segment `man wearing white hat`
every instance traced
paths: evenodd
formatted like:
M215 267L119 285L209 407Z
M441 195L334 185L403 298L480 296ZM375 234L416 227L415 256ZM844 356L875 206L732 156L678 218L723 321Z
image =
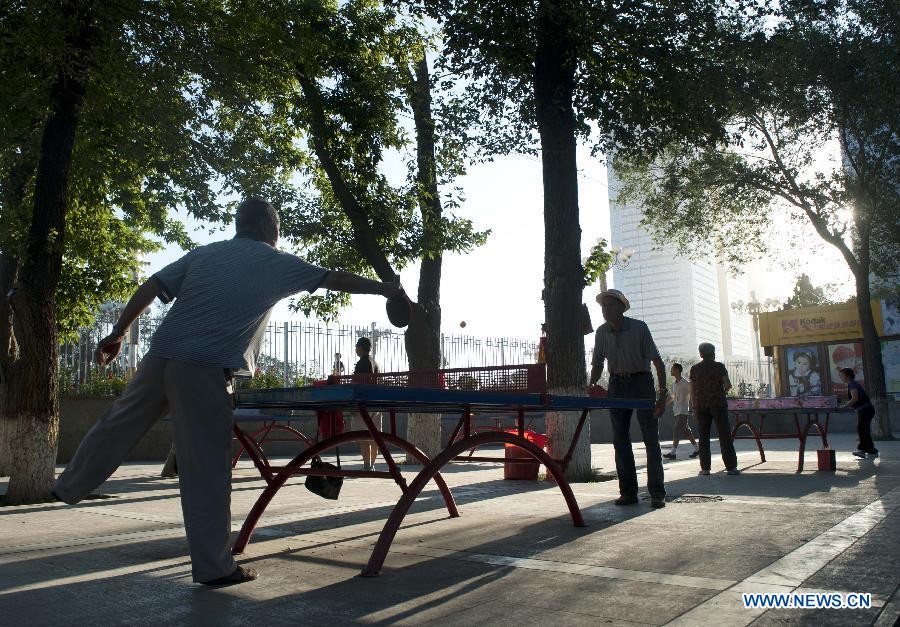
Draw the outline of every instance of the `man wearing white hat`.
M604 360L608 361L610 373L609 398L656 399L656 409L637 410L637 416L647 454L648 488L653 508L665 507L664 474L658 432L658 418L664 410L667 395L664 365L646 323L623 315L630 307L630 303L621 291L609 288L597 296L605 322L596 331L590 380L591 386L598 381L603 371ZM638 503L638 487L634 457L629 434L632 409L610 409L620 496L615 502L618 506ZM658 398L655 393L653 377L649 369L651 362L655 369L659 385Z

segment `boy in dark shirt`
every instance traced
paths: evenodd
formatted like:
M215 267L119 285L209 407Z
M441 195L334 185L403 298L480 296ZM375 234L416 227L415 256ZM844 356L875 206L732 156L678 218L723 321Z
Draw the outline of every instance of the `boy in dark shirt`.
M359 359L355 365L353 375L360 375L375 374L379 372L379 367L371 358L371 340L366 337L359 337L355 349ZM377 446L373 441L360 443L360 448L363 461L363 470L370 471L374 469L374 463L378 453ZM366 430L367 427L358 412L354 412L351 422L352 430ZM382 414L378 412L371 412L370 417L378 429L382 429ZM358 382L363 383L371 382L369 377L361 376Z
M841 368L839 374L842 381L847 384L849 396L847 401L840 407L852 407L856 410L858 418L859 449L852 454L860 458L865 458L866 456L877 457L879 453L875 447L871 435L871 421L875 414L874 408L867 394L861 384L855 380L855 371L850 368Z

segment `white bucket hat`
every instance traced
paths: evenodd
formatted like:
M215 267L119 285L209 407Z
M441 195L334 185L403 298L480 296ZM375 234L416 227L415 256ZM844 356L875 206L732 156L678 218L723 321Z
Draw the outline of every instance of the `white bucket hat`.
M603 297L607 296L613 298L622 302L625 306L625 312L630 308L630 304L628 300L622 292L618 290L614 289L608 289L596 295L596 301L601 305Z

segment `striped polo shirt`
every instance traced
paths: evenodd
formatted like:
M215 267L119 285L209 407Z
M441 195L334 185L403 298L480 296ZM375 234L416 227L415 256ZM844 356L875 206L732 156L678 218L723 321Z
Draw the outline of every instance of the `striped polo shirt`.
M295 255L278 250L266 243L246 238L235 238L198 247L153 275L161 285L160 299L165 303L175 301L151 339L148 355L203 366L228 368L245 375L255 372L255 362L271 311L280 299L303 291L314 292L320 285L329 271L308 263Z

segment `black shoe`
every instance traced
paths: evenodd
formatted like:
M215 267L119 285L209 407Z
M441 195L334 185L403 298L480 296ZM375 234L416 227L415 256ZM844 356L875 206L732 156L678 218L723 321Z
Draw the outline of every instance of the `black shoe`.
M853 455L861 459L865 459L866 458L866 454L864 451L858 450L857 451L853 451Z
M662 498L652 498L651 501L651 506L654 508L662 508L666 506L666 502L664 497Z
M689 458L696 458L698 455L699 457L699 450L694 450L690 455L689 453Z
M207 586L221 587L243 583L257 579L259 572L252 568L246 568L242 566L237 566L231 574L212 580L200 583Z
M673 451L668 453L662 455L663 459L664 458L673 460L676 459L676 455Z
M872 458L876 458L879 456L879 452L877 450L873 452L871 451L867 451L867 456Z
M615 500L614 504L618 506L632 505L638 503L638 497L629 497L621 496Z

